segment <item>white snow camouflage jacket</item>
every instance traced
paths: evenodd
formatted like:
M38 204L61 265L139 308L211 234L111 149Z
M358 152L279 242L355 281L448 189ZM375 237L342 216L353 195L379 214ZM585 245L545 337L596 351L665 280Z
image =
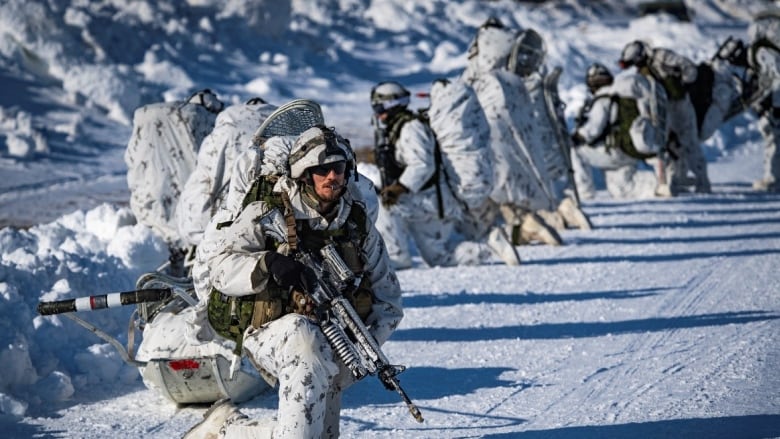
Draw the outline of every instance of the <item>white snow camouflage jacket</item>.
M691 84L697 79L698 73L697 65L691 60L671 50L663 48L655 48L651 51L648 63L648 67L654 77L662 83L666 89L669 100L677 100L683 98L685 94L684 86Z
M287 227L282 212L262 201L252 202L243 209L233 203L242 203L243 197L230 195L226 206L213 218L198 249L198 261L195 265L204 264L211 284L226 295L238 296L262 292L267 287L268 275L257 267L264 253L273 249L266 248L266 237L270 236L279 242L287 241ZM362 243L361 254L365 263L364 272L369 276L375 301L366 323L372 333L381 344L387 340L403 317L400 286L395 273L392 269L382 240L368 212L366 217L368 234ZM315 230L335 230L344 226L353 205L363 204L361 191L352 178L337 207L337 216L329 222L302 200L302 183L282 175L273 188L274 192L287 192L297 221L308 221L308 226ZM247 176L238 174L257 172L256 168L235 166L233 181L251 181ZM218 229L213 225L232 219L232 224ZM287 249L286 244L281 244L277 250L284 253ZM305 241L305 235L298 238Z
M408 220L419 221L433 220L439 216L437 193L436 185L425 186L436 173L435 152L435 138L432 129L417 119L412 119L403 125L396 141L394 157L398 164L405 169L397 180L410 191L401 195L396 204L390 206L389 211ZM442 197L443 215L447 218L455 218L462 214L462 210L447 184L444 172L440 172L437 183Z

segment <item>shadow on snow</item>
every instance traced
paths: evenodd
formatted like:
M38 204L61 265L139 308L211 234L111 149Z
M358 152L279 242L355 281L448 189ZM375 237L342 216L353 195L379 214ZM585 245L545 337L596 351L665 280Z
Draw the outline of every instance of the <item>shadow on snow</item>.
M405 295L403 300L404 308L413 308L437 306L455 306L469 304L532 304L556 302L608 299L633 299L656 295L663 290L671 290L675 288L662 288L635 290L623 290L599 292L588 292L553 294L537 294L531 292L524 294L478 293L468 293L464 291L457 293Z
M737 235L736 234L699 236L677 237L656 236L651 238L634 238L630 237L618 238L608 238L583 236L577 238L577 244L583 245L596 244L666 244L689 243L732 242L751 240L773 240L780 239L780 232L775 233L753 233Z
M536 265L584 264L590 263L641 262L651 263L680 261L694 259L713 258L738 257L748 257L780 254L780 249L758 249L754 250L737 251L697 252L674 254L642 255L587 256L571 257L556 257L548 259L541 258L533 260L523 260L523 266Z
M673 317L666 317L610 322L550 323L534 325L501 326L492 328L429 328L399 329L392 336L392 341L422 341L455 342L492 341L503 339L541 340L575 338L598 337L609 335L617 335L714 326L721 326L773 320L780 318L780 315L762 311L745 311L741 312L732 312Z
M756 439L780 436L780 415L757 415L667 420L613 425L583 426L566 427L547 430L540 430L486 435L481 437L487 439L507 439L511 438L524 439L587 439L592 438L605 439L634 438L665 438Z

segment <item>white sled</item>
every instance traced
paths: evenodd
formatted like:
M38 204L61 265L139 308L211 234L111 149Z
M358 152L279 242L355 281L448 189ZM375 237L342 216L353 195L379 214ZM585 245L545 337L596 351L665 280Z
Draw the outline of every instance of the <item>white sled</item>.
M177 404L208 403L227 397L237 403L251 399L269 388L268 384L260 377L256 375L252 375L241 368L231 379L230 374L230 362L222 354L210 357L196 358L156 359L148 361L142 371L142 376L145 382L154 384L153 390L159 391L164 397Z
M233 359L238 360L229 348L216 343L207 344L211 347L209 355L169 355L176 352L198 352L197 347L191 348L179 338L172 335L157 339L179 342L179 348L168 352L158 349L155 353L168 353L139 360L135 353L135 329L145 330L154 319L167 320L172 324L167 329L183 326L184 319L177 323L175 318L192 312L197 302L191 278L176 278L164 273L162 266L158 271L147 273L139 277L134 291L93 296L50 302L39 302L37 311L42 315L59 314L72 320L112 345L127 364L138 367L145 385L176 404L210 403L226 397L238 402L248 400L271 388L266 381L249 364L237 364L233 367ZM138 308L131 318L126 348L115 338L88 322L76 316L76 312L94 310L136 304Z
M225 354L215 354L203 356L175 355L163 357L153 357L139 363L139 370L147 387L158 392L166 398L178 404L210 403L226 397L236 402L246 401L271 388L266 382L251 366L231 368L234 355L225 348ZM146 326L156 318L162 318L161 313L170 313L169 317L181 313L187 308L197 304L191 278L174 278L159 272L152 272L140 276L136 285L137 290L160 288L169 288L176 292L168 301L139 303L138 312L141 324Z

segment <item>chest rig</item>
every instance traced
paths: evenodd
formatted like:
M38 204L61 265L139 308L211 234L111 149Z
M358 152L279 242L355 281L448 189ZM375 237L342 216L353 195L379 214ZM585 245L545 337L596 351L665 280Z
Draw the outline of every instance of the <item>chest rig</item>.
M255 201L263 201L273 209L278 209L283 212L287 228L286 241L280 241L273 237L266 235L265 248L272 252L285 243L291 256L300 251L318 254L320 249L329 244L333 244L336 250L353 273L362 279L356 287L343 293L364 321L370 313L374 300L368 273L364 273L365 259L361 250L368 233L366 226L366 213L361 204L353 203L348 217L343 227L333 230L316 230L311 228L307 219L295 220L293 210L286 192L276 193L272 191L275 180L261 176L256 179L243 201L242 208ZM208 302L208 316L210 324L218 334L236 342L236 353L240 355L244 331L250 326L259 327L289 313L300 312L291 301L291 292L281 287L270 276L265 290L259 293L240 296L226 296L213 287ZM233 222L219 223L218 228L229 226Z

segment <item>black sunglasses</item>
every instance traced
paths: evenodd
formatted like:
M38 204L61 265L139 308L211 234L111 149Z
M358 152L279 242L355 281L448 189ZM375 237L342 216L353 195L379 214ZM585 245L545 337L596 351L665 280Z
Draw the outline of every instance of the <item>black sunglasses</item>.
M316 166L310 168L311 172L319 176L326 176L332 171L339 175L344 173L346 169L347 163L344 161L340 161Z
M386 110L383 103L372 104L372 109L375 115L376 114L381 114L385 112Z

